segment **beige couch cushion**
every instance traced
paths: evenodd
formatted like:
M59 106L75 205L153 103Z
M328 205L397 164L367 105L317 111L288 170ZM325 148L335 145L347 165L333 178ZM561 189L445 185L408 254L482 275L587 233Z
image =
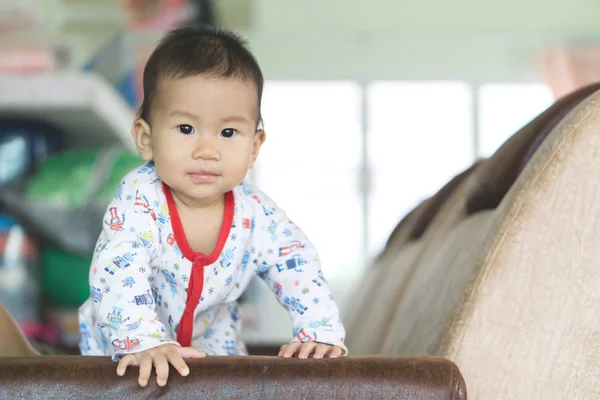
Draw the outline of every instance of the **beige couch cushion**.
M380 256L387 252L396 252L405 243L411 240L418 239L413 237L413 232L417 224L422 224L422 221L425 217L425 213L431 213L430 203L432 202L432 198L427 198L405 216L401 220L396 226L390 235L386 243L385 247Z
M483 193L482 188L499 188L500 186L486 186L487 180L495 176L497 181L510 188L514 183L509 178L515 179L514 166L519 166L538 136L546 136L546 130L555 126L559 122L547 111L543 114L547 125L539 124L539 118L534 119L536 130L524 128L507 141L498 151L468 178L467 203L457 206L463 210L463 217L460 223L441 234L435 235L420 258L419 263L409 282L405 284L404 292L399 301L381 351L387 354L436 354L461 303L461 299L468 290L471 279L475 277L488 254L489 244L501 233L493 228L495 220L502 219L503 215L493 210L481 211L471 215L471 210L486 210L492 197L478 197L482 204L475 203L473 193ZM571 103L562 101L563 108L555 106L549 108L556 116L564 116L563 107L574 107ZM569 96L578 100L582 101L582 96ZM499 175L503 171L507 177ZM470 204L471 208L467 209L466 204ZM510 198L502 201L513 201Z
M355 316L351 328L347 330L346 344L352 355L379 354L382 339L399 292L406 278L410 274L412 267L421 253L424 244L421 240L406 243L399 252L393 257L381 259L385 262L380 262L380 268L376 268L370 273L366 274L370 283L370 290L360 310Z
M596 83L580 89L558 100L554 104L508 139L497 151L488 164L487 168L481 172L480 179L470 193L467 202L467 208L471 214L484 209L492 209L497 207L516 179L525 164L543 140L562 118L566 115L579 103L600 88L600 83ZM514 162L507 162L507 160L514 160Z
M426 230L430 227L433 220L435 219L442 207L459 186L464 182L481 163L481 160L476 162L469 168L457 175L446 184L433 196L429 200L423 204L423 210L414 223L410 232L410 239L418 239L422 237Z
M358 351L356 354L365 354L366 346L370 346L371 338L363 339L357 333L365 329L361 326L365 315L372 312L372 303L374 299L381 290L381 282L385 280L387 275L393 267L395 258L409 239L412 227L422 211L425 203L430 200L425 200L402 219L394 230L395 234L394 238L389 240L384 250L375 258L372 267L371 265L361 278L351 290L353 294L351 297L351 302L342 309L345 328L347 333L346 344L353 354Z
M417 269L406 287L392 318L390 326L381 349L381 354L435 354L442 338L443 327L449 315L461 300L475 266L482 261L476 259L483 256L479 250L486 239L493 210L481 212L462 220L454 227L429 246L421 258Z
M481 250L485 255L459 310L437 353L455 360L466 379L470 399L600 399L600 320L598 313L600 302L600 162L600 93L596 93L561 122L542 144L495 213L490 229L494 232Z
M477 161L470 167L454 177L439 190L436 194L425 200L403 218L391 233L383 253L390 251L396 251L398 247L408 241L420 239L431 224L446 201L465 180L480 163L482 161Z
M364 342L370 342L371 338L363 338L357 334L364 329L361 326L364 315L372 312L372 305L373 297L377 295L381 288L380 282L384 281L387 274L392 266L393 259L386 257L382 254L376 259L374 263L369 269L367 273L364 273L354 287L350 289L352 294L349 301L341 309L345 328L347 333L345 343L352 354L365 354L364 350L368 344Z
M463 213L455 214L456 204L463 204L467 187L463 184L474 169L473 166L457 176L441 190L418 207L401 222L401 229L396 230L397 234L394 239L389 241L386 248L361 280L355 289L357 300L350 316L345 316L347 334L346 343L352 354L377 354L381 352L382 341L389 326L391 316L402 293L405 282L411 274L430 238L427 233L417 240L409 239L414 226L418 226L424 230L431 225L430 231L436 234L446 231L462 217ZM409 235L400 240L405 231ZM438 209L435 209L428 204L436 204ZM424 218L428 221L425 227Z

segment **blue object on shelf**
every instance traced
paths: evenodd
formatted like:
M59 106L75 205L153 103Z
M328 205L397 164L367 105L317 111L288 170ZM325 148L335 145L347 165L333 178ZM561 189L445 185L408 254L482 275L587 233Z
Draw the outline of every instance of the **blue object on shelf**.
M25 334L31 337L39 324L41 315L40 288L41 277L37 253L37 246L20 225L14 224L8 229L0 233L0 304L4 305L24 330Z
M123 34L120 33L115 35L100 45L96 51L82 67L82 71L95 73L101 76L120 93L129 106L134 108L139 105L135 79L135 60L132 54L134 53L130 43Z
M138 94L135 79L135 75L134 71L128 71L119 83L117 88L126 101L132 108L138 106Z
M6 215L0 214L0 233L2 233L7 232L10 228L16 224L16 221L15 221L8 216Z
M59 135L57 130L43 122L29 119L0 118L0 185L5 184L13 179L27 174L36 163L44 158L48 155L58 151L60 146Z

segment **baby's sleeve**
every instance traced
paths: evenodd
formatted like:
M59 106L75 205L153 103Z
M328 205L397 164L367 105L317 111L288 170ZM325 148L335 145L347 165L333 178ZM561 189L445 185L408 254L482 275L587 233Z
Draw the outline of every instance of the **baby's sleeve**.
M148 199L135 184L136 180L131 175L126 177L109 206L103 218L102 231L98 239L89 274L90 287L97 323L104 337L110 344L111 353L115 361L126 354L139 352L166 343L178 344L168 337L164 326L158 318L151 283L153 278L152 261L159 256L160 237L156 222L156 215Z
M340 346L346 356L348 350L344 344L345 330L341 320L339 309L329 288L321 269L321 265L317 251L301 230L270 199L263 200L265 223L254 232L261 245L253 247L261 250L254 261L258 274L267 284L275 294L280 304L287 309L293 324L293 341L311 341Z

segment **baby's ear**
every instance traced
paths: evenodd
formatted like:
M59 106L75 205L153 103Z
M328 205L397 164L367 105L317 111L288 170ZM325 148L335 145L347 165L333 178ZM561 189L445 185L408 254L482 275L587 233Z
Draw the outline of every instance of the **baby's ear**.
M151 135L151 129L148 123L142 118L138 118L134 123L131 132L135 142L136 147L139 153L143 160L147 161L151 161L153 159L153 155Z
M252 147L252 151L249 163L249 168L253 168L254 165L259 154L260 149L266 139L266 133L264 130L260 129L256 131Z

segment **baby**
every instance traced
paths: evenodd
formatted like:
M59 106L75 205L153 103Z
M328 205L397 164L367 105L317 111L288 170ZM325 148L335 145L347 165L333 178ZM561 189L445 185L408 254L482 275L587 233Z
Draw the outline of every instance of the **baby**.
M229 32L204 28L184 28L168 33L148 60L143 76L144 100L131 132L138 150L146 164L125 176L107 210L89 273L91 296L80 308L81 352L85 355L111 355L118 364L117 373L122 376L130 365L139 366L139 385L146 386L154 365L159 386L166 385L170 363L183 376L190 374L184 359L218 355L246 355L244 343L240 340L241 316L236 302L255 274L263 279L288 311L293 323L293 340L281 348L279 356L305 358L339 357L348 354L344 344L345 331L336 305L326 283L316 250L301 231L269 197L244 179L253 166L265 139L260 113L263 79L260 67L241 39Z

